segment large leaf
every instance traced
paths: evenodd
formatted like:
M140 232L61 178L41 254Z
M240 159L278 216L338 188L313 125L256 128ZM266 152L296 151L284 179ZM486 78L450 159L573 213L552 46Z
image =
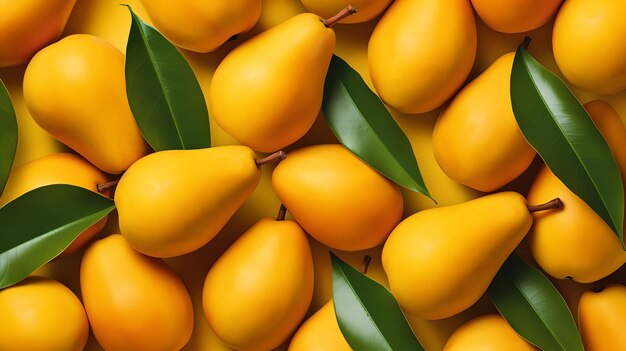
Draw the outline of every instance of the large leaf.
M133 114L142 133L153 149L157 151L176 149L194 149L210 147L210 131L207 107L201 88L191 68L180 52L164 37L155 29L142 21L128 5L132 20L127 46L125 71L128 100Z
M324 95L322 107L327 122L341 143L354 153L359 158L385 176L399 185L427 196L431 197L425 185L409 140L375 93L371 91L359 74L343 60L337 56L333 56L325 82Z
M407 321L394 297L386 288L350 266L331 252L333 298L336 316L341 332L354 351L396 351L413 350L418 351L423 349L413 333Z
M12 166L17 146L17 137L18 139L16 117L10 96L3 82L0 79L0 194L1 196Z
M516 51L511 78L511 98L514 113L521 130L525 137L536 150L549 168L568 188L584 201L607 223L623 242L624 198L624 191L619 169L608 145L581 104L561 79L539 64L527 51L521 44Z
M0 209L0 289L12 285L22 280L35 270L57 256L63 251L86 229L101 219L114 209L113 201L98 194L80 187L59 184L41 187L27 193L9 203Z
M488 291L496 307L508 322L520 335L533 344L544 350L583 351L582 342L572 315L563 298L549 280L541 272L525 263L521 258L514 253L509 257L492 282Z

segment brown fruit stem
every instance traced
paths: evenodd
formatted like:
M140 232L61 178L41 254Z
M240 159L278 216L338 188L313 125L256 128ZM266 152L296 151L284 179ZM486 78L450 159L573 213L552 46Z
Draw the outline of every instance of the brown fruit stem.
M287 210L283 203L282 205L281 203L278 214L276 218L277 221L284 221L285 219L286 214Z
M537 205L528 205L527 207L529 211L529 212L533 213L534 212L547 210L560 208L564 206L563 202L562 202L559 197L549 201L543 204Z
M260 166L267 164L280 162L282 160L286 158L286 154L283 150L276 152L266 157L258 159L255 160L255 165Z
M350 5L345 8L335 15L329 18L322 21L323 24L328 28L332 27L335 24L341 20L357 12L357 8L352 5Z
M116 187L119 181L120 180L114 180L101 184L97 184L97 190L99 193L103 193Z
M360 271L364 274L367 274L370 262L371 262L371 258L369 255L365 255L364 257Z
M532 40L533 39L527 36L526 35L521 45L526 49L528 49L528 47L530 44Z

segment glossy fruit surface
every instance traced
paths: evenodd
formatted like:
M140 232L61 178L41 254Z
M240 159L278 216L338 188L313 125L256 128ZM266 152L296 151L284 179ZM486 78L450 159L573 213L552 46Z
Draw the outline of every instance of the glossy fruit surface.
M333 303L332 300L327 303L308 319L303 323L294 335L289 346L289 351L352 351L351 347L344 338L337 322Z
M517 33L526 32L537 28L545 24L554 16L563 0L510 0L506 1L492 0L472 0L473 7L480 17L488 26L497 31L507 33Z
M589 351L620 350L626 349L626 341L623 337L623 332L621 327L626 320L626 287L622 285L612 284L598 292L588 291L581 296L578 308L578 323L585 350Z
M457 329L449 338L444 348L444 351L536 351L538 349L520 337L506 321L503 317L497 314L485 315L473 319L467 322Z

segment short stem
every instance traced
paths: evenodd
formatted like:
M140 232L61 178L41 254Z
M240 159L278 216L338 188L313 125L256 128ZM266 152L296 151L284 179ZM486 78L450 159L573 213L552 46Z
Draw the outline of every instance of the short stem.
M361 270L360 270L363 274L367 274L370 262L371 262L371 258L369 255L365 255L362 263Z
M258 159L255 160L255 165L260 166L267 164L279 162L287 157L285 152L281 150L281 151L276 152L266 157Z
M563 202L562 202L559 197L549 201L543 204L537 205L528 205L527 207L529 211L529 212L533 213L534 212L547 210L560 208L564 206Z
M114 180L101 184L97 184L97 190L100 194L101 193L105 192L117 186L119 180Z
M352 5L350 5L345 8L335 15L321 22L327 27L328 29L341 20L357 12L357 8Z
M603 289L604 288L602 283L600 282L602 281L597 281L593 283L593 287L592 290L597 293L601 292Z
M285 219L286 214L287 210L283 203L282 205L281 203L278 214L276 218L277 221L284 221Z
M526 49L528 49L528 47L530 44L532 40L529 36L525 36L525 37L521 45Z

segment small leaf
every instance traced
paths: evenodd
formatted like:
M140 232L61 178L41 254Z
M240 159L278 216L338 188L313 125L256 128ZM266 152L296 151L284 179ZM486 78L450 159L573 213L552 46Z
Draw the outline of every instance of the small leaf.
M0 289L17 283L41 266L53 259L66 249L82 232L101 219L114 209L113 201L89 190L74 186L57 184L42 187L31 191L10 202L0 209Z
M341 331L350 346L356 351L374 351L389 350L398 351L409 350L424 350L414 335L406 319L393 295L383 286L351 267L331 252L333 297L337 320Z
M17 146L17 137L18 139L16 117L10 96L2 80L0 80L0 195L2 195L7 180L13 163Z
M127 94L130 106L139 128L149 144L156 151L179 149L194 149L210 147L210 130L207 106L200 86L191 68L180 52L164 37L155 29L142 21L132 10L130 6L126 5L131 13L132 21L127 45L126 62L126 78Z
M584 201L611 227L623 244L624 190L619 169L608 145L583 107L562 80L539 64L521 44L517 50L513 65L511 80L511 97L513 110L521 131L529 142L537 151L551 171L573 192Z
M371 91L359 74L342 59L334 55L331 61L325 84L322 108L328 124L342 144L350 150L358 157L373 168L402 187L418 192L432 199L425 185L409 140L375 93Z
M490 285L488 291L496 307L508 322L522 337L543 350L583 351L582 342L572 315L563 298L549 280L541 272L525 263L520 257L513 253L504 264Z

